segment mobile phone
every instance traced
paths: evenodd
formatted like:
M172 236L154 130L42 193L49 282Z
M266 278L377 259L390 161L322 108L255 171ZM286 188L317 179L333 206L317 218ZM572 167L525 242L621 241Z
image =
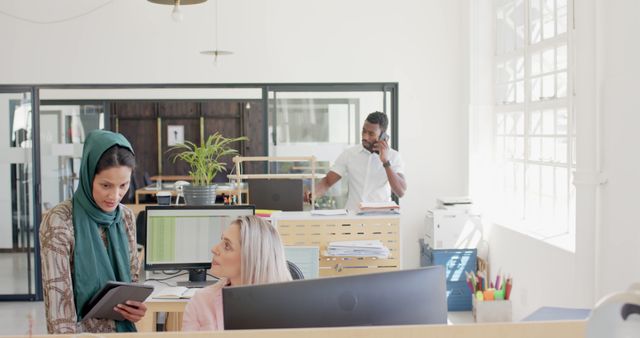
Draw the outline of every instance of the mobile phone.
M378 139L380 141L388 141L389 139L389 135L385 132L381 132ZM377 154L379 154L379 151L375 150L373 152Z

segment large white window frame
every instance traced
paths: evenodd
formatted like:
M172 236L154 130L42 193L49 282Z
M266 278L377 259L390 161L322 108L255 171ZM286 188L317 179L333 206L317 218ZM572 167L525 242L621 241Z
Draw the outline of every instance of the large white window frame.
M573 8L571 0L494 0L493 5L495 43L494 48L494 151L497 168L495 175L497 211L496 222L534 234L542 238L552 238L572 233L575 222L575 189L572 183L572 176L575 169L575 121L572 103L572 52L571 33Z

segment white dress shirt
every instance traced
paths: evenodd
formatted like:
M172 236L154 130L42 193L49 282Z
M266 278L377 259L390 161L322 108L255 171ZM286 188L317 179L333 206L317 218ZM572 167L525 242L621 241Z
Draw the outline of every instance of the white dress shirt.
M349 210L358 210L359 202L383 202L391 200L391 188L388 181L386 173L378 154L370 152L360 144L346 149L336 160L334 164L330 170L348 180L348 198L345 208ZM387 157L390 162L391 168L394 172L402 174L404 170L404 164L398 151L389 148L387 152Z

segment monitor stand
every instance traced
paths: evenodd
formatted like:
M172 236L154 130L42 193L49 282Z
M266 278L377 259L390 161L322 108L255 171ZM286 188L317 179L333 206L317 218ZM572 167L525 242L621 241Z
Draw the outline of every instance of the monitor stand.
M207 274L207 269L188 269L189 275L189 281L179 281L175 284L178 286L184 286L190 288L200 288L205 287L209 285L215 284L218 280L206 280Z

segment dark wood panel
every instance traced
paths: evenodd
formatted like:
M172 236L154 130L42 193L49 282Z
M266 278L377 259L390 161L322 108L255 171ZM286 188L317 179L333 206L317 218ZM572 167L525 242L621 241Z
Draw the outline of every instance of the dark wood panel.
M152 176L156 174L158 170L157 149L157 123L155 119L125 119L119 121L119 131L128 139L132 146L136 155L136 172L135 170L136 181L140 186L144 185L143 176L145 172Z
M184 119L189 118L199 118L199 103L190 101L165 101L158 103L158 113L161 118L180 118Z
M162 173L165 175L188 175L189 171L189 166L183 160L176 160L174 164L172 159L175 151L168 152L169 147L167 144L168 137L167 132L167 126L172 125L180 125L184 126L184 140L192 142L198 145L201 143L200 136L200 119L163 118L161 131L162 139L162 146L163 160Z
M234 100L212 100L210 101L203 102L201 107L202 111L202 115L206 118L232 118L240 119L240 111L239 109L240 101Z
M241 106L243 114L242 120L244 133L250 140L243 142L244 152L244 156L267 156L267 144L264 143L265 134L264 119L264 112L261 100L255 100L253 101L248 101L249 105L247 110L246 102ZM264 163L255 162L253 163L247 163L243 168L245 173L249 174L264 173L266 166Z
M250 140L234 144L234 148L244 156L261 156L267 154L267 146L264 142L264 113L261 100L242 101L236 100L209 100L207 101L118 101L112 103L112 123L117 117L120 131L131 141L134 148L138 165L136 173L136 180L142 185L144 171L151 175L158 174L158 143L157 117L161 117L161 130L162 174L169 175L188 175L189 166L179 159L175 164L171 160L171 153L167 151L167 125L184 125L185 140L200 144L200 115L204 116L204 132L205 138L216 132L230 138L242 136L247 136ZM248 163L244 168L244 173L263 173L265 167L263 163ZM227 168L231 173L232 165L232 158L226 158ZM216 176L216 181L227 181L226 174ZM250 106L245 105L249 102Z
M128 119L155 119L157 114L156 113L156 104L152 102L142 101L123 101L121 102L115 102L114 114L119 120Z

